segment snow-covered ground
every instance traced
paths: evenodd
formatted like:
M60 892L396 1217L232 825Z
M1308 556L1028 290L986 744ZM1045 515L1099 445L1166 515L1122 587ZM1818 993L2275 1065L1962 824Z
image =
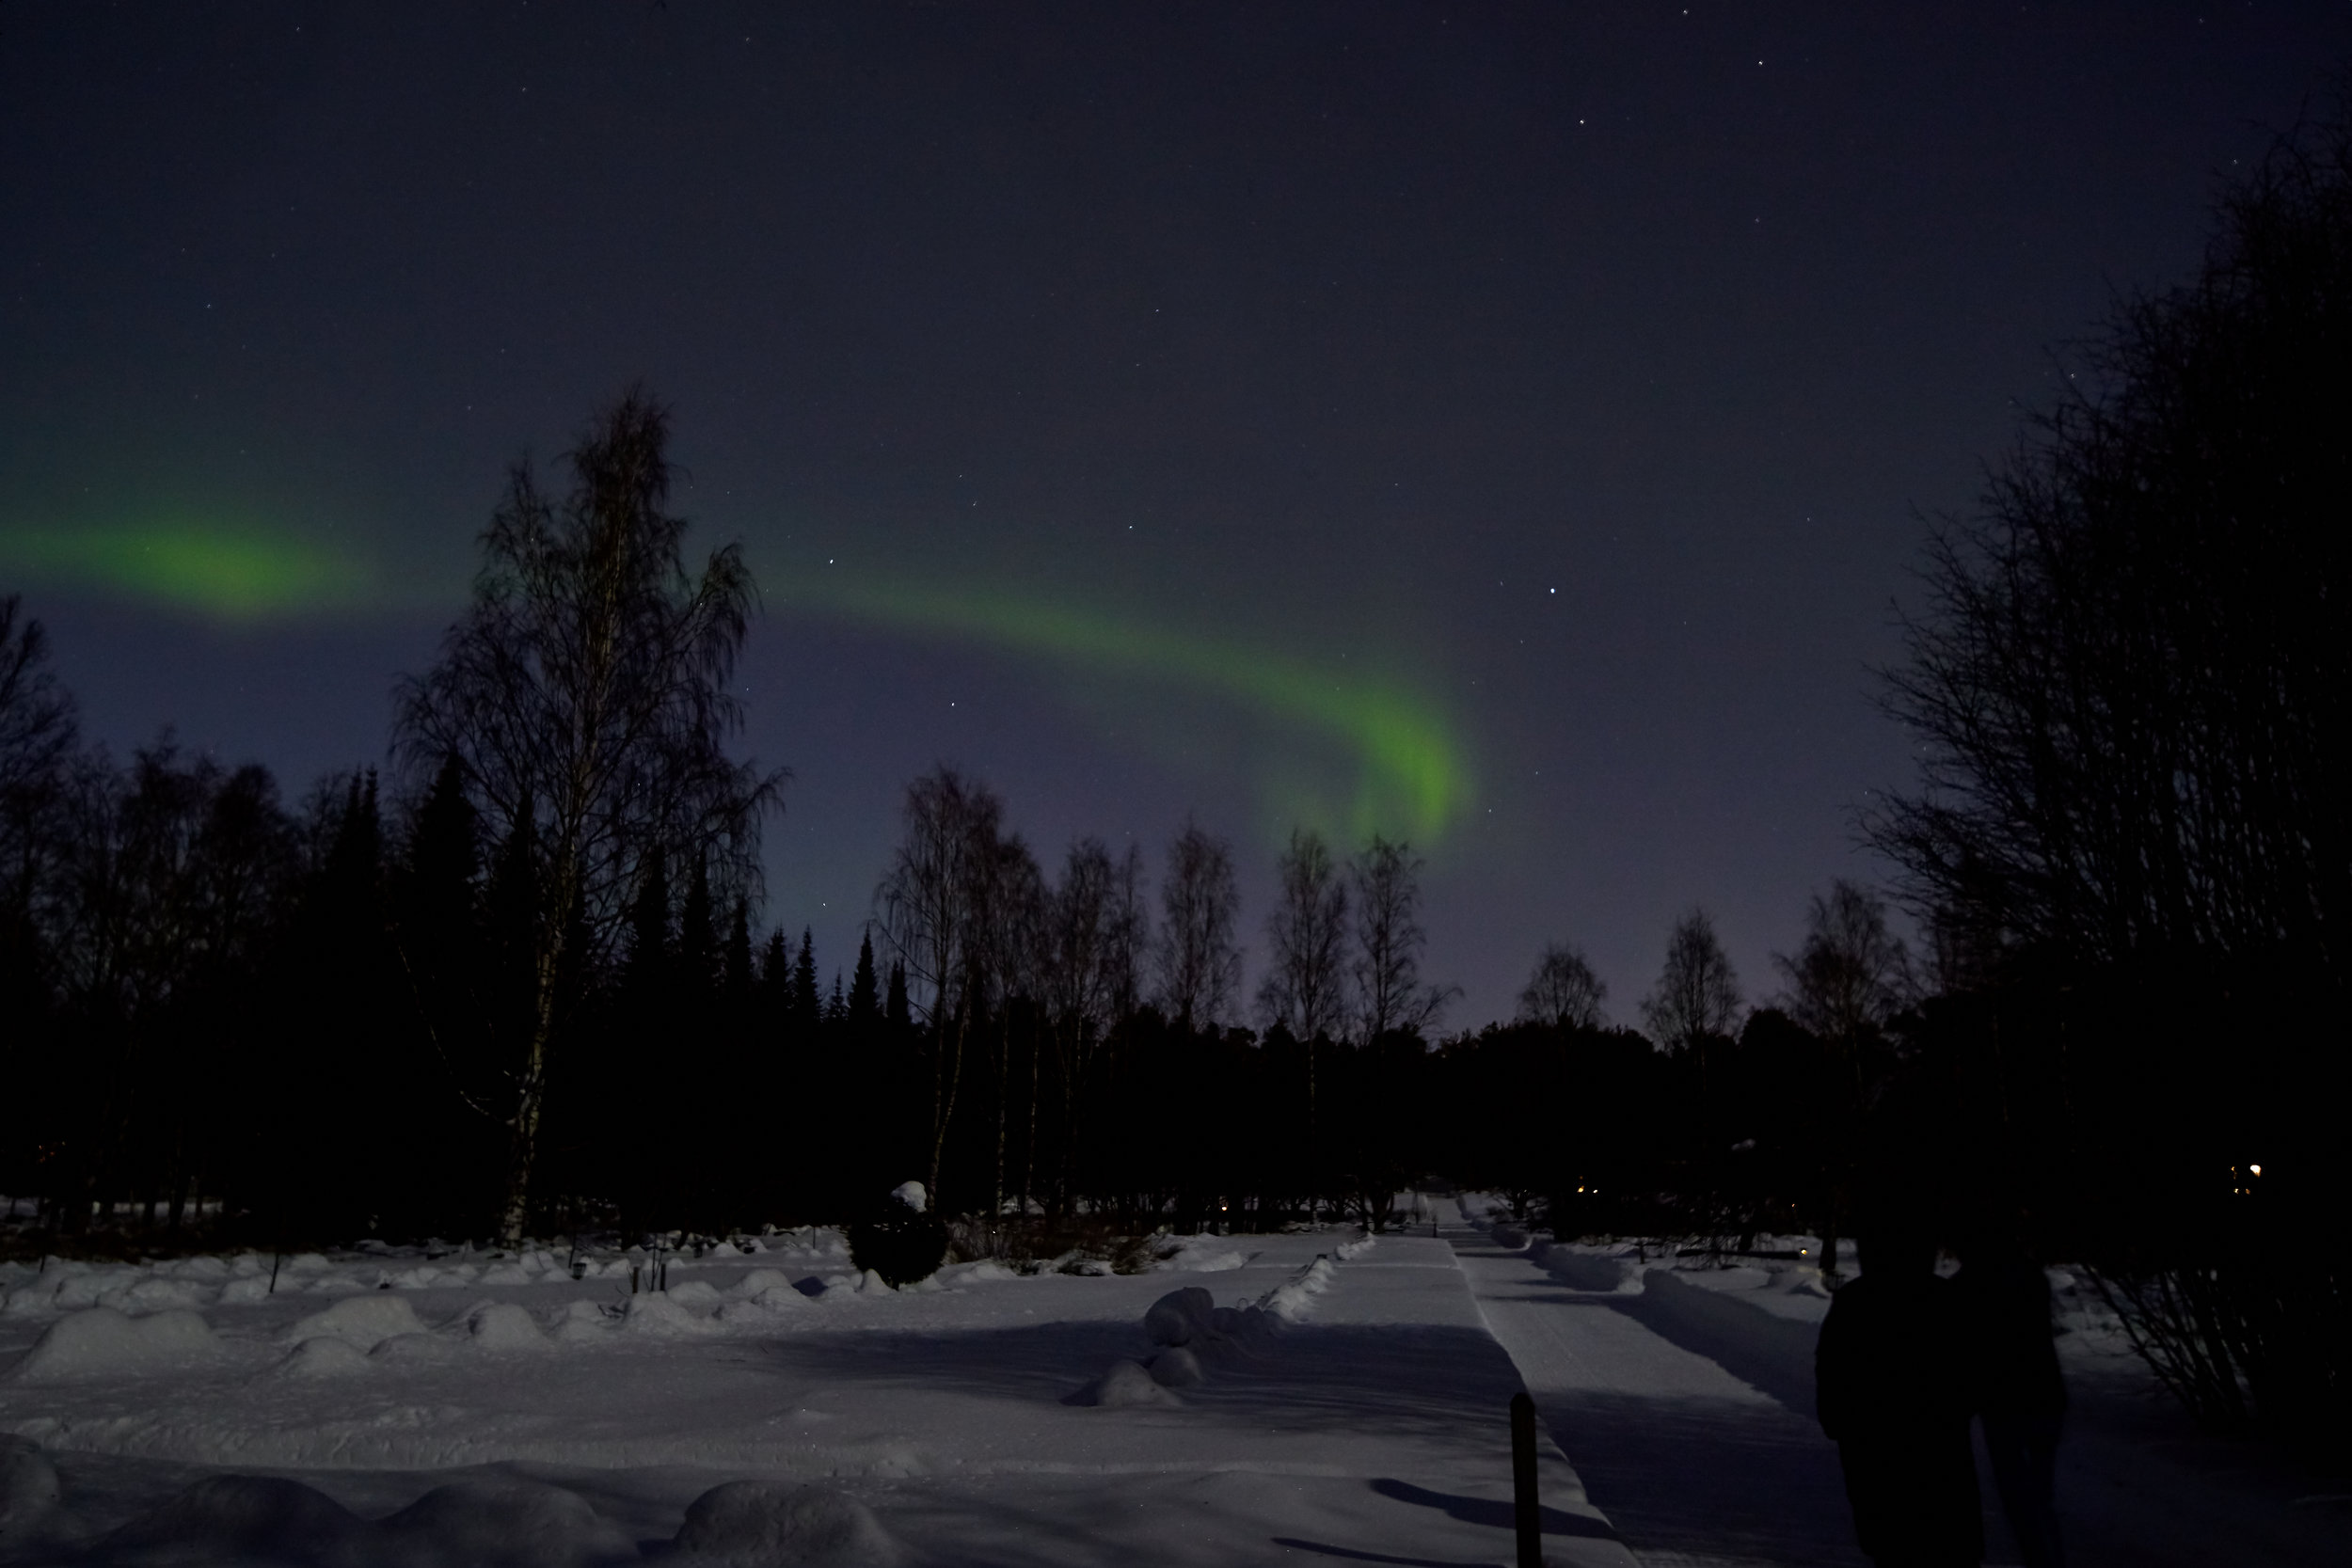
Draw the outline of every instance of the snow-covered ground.
M990 1263L950 1268L931 1287L898 1291L855 1275L829 1232L801 1237L802 1250L671 1262L666 1292L629 1294L626 1265L575 1282L560 1259L294 1258L268 1290L269 1259L0 1274L0 1431L24 1438L0 1458L0 1561L584 1564L618 1560L1209 1564L1271 1561L1505 1562L1510 1557L1507 1401L1520 1386L1444 1240L1386 1237L1367 1247L1331 1233L1203 1239L1149 1275L1017 1275ZM1630 1563L1555 1450L1543 1462L1548 1552L1557 1562Z
M765 1251L670 1261L666 1291L630 1291L628 1259L598 1259L575 1281L566 1257L345 1255L271 1259L199 1259L131 1268L0 1268L0 1563L381 1565L680 1563L1499 1564L1511 1560L1506 1402L1524 1383L1559 1442L1541 1461L1548 1559L1581 1565L1857 1564L1836 1456L1811 1418L1811 1347L1829 1301L1811 1262L1549 1243L1466 1220L1444 1205L1425 1232L1359 1243L1345 1232L1192 1240L1152 1275L1016 1274L993 1264L961 1265L904 1292L856 1274L832 1231L771 1239ZM2157 1392L2091 1302L2061 1277L2066 1370L2076 1401L2061 1465L2061 1503L2077 1565L2352 1562L2352 1518L2337 1485L2300 1477L2279 1456L2200 1436ZM1993 1510L1993 1562L2014 1561Z
M1501 1225L1450 1231L1486 1322L1514 1358L1549 1428L1600 1507L1643 1564L1858 1565L1837 1458L1815 1422L1811 1357L1829 1297L1812 1262L1779 1259L1737 1262L1623 1244L1550 1246ZM2279 1452L2203 1435L2154 1384L2111 1318L2073 1275L2053 1270L2072 1409L2060 1452L2058 1505L2075 1568L2208 1568L2214 1564L2321 1565L2352 1562L2352 1502L2341 1482L2307 1474ZM1979 1453L1988 1513L1989 1563L2016 1562ZM1812 1238L1784 1238L1783 1250L1816 1246Z

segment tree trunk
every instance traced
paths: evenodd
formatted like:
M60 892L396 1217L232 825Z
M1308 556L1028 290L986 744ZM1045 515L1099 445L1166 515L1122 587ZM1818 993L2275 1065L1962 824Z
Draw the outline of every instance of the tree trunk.
M932 1210L941 1212L940 1178L946 1139L960 1085L961 1056L969 1011L960 1008L955 1028L955 1044L952 1053L946 1052L946 1030L941 1031L942 1054L935 1083L934 1129L929 1173L929 1190Z

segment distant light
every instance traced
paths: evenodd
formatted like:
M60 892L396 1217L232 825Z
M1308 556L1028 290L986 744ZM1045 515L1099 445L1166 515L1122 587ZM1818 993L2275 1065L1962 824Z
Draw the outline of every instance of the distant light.
M2263 1172L2262 1164L2255 1164L2249 1166L2249 1173L2256 1177L2260 1177Z

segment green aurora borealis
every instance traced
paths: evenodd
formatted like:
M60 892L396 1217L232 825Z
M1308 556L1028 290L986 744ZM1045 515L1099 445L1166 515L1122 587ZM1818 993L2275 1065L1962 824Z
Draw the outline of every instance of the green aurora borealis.
M819 616L929 640L949 640L1033 659L1087 681L1117 681L1121 731L1152 733L1160 693L1182 693L1239 713L1253 742L1245 762L1273 837L1307 824L1355 842L1375 831L1433 847L1470 806L1473 770L1466 741L1440 705L1408 680L1312 661L1277 648L1067 602L995 583L955 590L843 578L826 571L780 582L778 600ZM230 625L426 608L441 596L395 594L373 560L290 529L203 519L189 511L129 524L0 530L0 566L32 580L139 602ZM1203 748L1179 743L1197 762Z
M1331 669L1280 651L1089 610L991 585L959 592L915 585L841 581L827 575L798 585L818 610L864 624L961 641L1037 657L1090 676L1107 675L1208 696L1247 712L1282 740L1276 750L1287 752L1302 738L1343 758L1353 778L1343 800L1325 799L1289 757L1263 759L1258 784L1278 816L1359 839L1375 831L1433 846L1470 806L1473 771L1464 739L1436 702L1406 681Z
M366 606L379 598L379 575L364 558L322 546L294 531L181 516L130 524L0 530L0 566L35 580L155 604L230 623L309 614Z

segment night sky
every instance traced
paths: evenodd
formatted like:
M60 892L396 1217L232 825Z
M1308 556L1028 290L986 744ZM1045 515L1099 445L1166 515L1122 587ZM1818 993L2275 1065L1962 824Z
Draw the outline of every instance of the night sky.
M1828 879L1883 875L1855 843L1854 810L1909 774L1905 742L1869 701L1930 514L1964 508L2074 340L2122 292L2182 279L2199 258L2218 181L2294 119L2352 47L2347 4L1182 6L570 4L107 6L0 4L0 586L24 590L96 736L121 752L171 723L189 745L270 764L295 799L320 771L381 760L393 678L422 667L462 598L507 462L560 455L595 409L639 377L672 404L695 540L742 539L767 599L742 667L751 751L797 773L771 835L769 918L813 927L825 969L850 959L909 777L951 759L993 784L1049 869L1078 832L1161 848L1189 811L1240 849L1248 933L1264 920L1274 850L1294 823L1406 835L1428 855L1428 975L1464 986L1454 1024L1503 1015L1544 942L1583 944L1629 1022L1684 909L1713 911L1753 1000Z

